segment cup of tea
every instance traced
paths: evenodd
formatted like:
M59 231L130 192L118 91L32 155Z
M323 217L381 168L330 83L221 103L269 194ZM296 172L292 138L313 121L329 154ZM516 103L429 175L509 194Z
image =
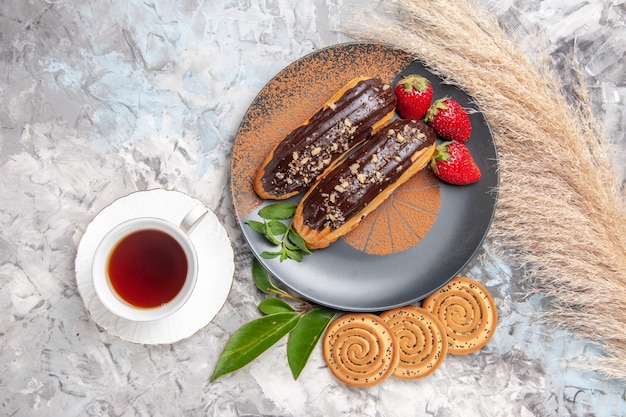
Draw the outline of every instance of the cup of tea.
M198 256L189 235L193 229L208 211L205 206L199 205L190 210L179 225L163 219L152 217L134 218L119 224L106 234L96 249L92 265L92 279L96 294L107 309L117 316L134 321L149 321L161 319L176 312L187 302L193 291L198 277Z

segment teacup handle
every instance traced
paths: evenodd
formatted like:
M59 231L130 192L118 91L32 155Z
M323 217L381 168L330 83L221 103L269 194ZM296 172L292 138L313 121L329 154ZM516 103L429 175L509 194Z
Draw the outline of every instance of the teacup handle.
M208 212L207 206L201 205L197 205L188 212L185 216L181 222L180 227L184 233L189 234L193 229L199 222Z

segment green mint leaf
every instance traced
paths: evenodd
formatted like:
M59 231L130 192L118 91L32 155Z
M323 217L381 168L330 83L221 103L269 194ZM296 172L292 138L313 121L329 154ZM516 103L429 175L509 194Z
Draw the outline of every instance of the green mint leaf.
M287 258L300 262L302 262L303 258L303 253L298 250L290 250L286 248L285 250L286 256Z
M269 273L257 259L254 259L252 266L252 274L253 280L256 286L264 293L269 294L277 291L281 291L271 280Z
M266 223L265 226L265 234L268 239L275 245L281 245L281 241L277 238L275 236L273 232L271 227L270 227L269 223Z
M281 251L272 252L268 251L265 251L261 252L260 256L265 259L272 259L282 255L284 253Z
M255 231L260 234L261 234L265 235L266 231L265 233L266 226L264 222L261 222L253 220L249 220L245 222L245 223Z
M221 376L239 369L252 361L292 330L298 323L302 316L294 312L286 312L265 316L245 324L241 327L231 336L224 349L219 359L217 366L211 379L212 382Z
M295 245L289 241L287 240L285 241L284 242L284 247L289 250L299 250L299 248Z
M301 320L291 332L288 339L287 352L288 361L294 380L298 378L301 372L304 368L315 346L329 324L336 315L335 311L325 308L315 308L302 316Z
M293 217L297 206L291 203L275 203L264 207L258 212L259 216L265 219L270 220L282 220L287 219Z
M267 240L281 249L276 251L264 251L259 255L265 259L270 259L279 258L280 262L290 259L301 262L304 256L313 253L306 246L304 239L295 232L292 228L293 224L293 220L288 225L283 221L294 216L297 205L294 204L281 202L268 205L259 210L258 215L266 220L263 222L252 220L246 221L246 224L258 233L266 237Z
M289 240L295 245L305 254L310 254L312 253L306 246L304 239L299 235L292 229L289 229L288 236Z
M292 312L294 311L292 307L284 301L280 299L276 298L267 298L262 301L258 306L259 310L265 314L272 314L288 312Z
M284 223L278 220L269 220L271 221L267 222L268 226L272 232L274 236L284 235L289 230L287 225Z

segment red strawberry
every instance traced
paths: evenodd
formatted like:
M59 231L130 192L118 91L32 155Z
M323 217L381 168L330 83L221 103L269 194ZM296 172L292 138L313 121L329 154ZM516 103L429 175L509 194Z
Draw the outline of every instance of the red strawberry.
M459 103L452 99L445 97L434 102L430 107L425 118L426 123L430 124L441 139L448 140L453 140L461 143L467 141L471 134L472 129L468 114Z
M400 116L406 119L421 120L425 115L431 104L433 93L432 86L429 80L419 75L408 75L399 81L394 90L397 98L397 102L396 109Z
M430 163L430 167L437 177L446 182L457 185L463 185L477 182L481 177L481 173L479 169L466 146L462 143L454 141L448 141L437 146L437 149Z

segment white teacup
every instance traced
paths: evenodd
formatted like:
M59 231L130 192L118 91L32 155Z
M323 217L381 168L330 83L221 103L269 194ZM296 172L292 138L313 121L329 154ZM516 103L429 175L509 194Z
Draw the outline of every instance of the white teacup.
M150 321L164 318L180 309L187 301L193 292L198 276L198 258L189 234L209 210L201 205L193 208L183 219L180 226L159 218L147 217L135 218L119 224L106 234L96 249L92 265L92 278L96 293L103 305L115 315L133 321Z

